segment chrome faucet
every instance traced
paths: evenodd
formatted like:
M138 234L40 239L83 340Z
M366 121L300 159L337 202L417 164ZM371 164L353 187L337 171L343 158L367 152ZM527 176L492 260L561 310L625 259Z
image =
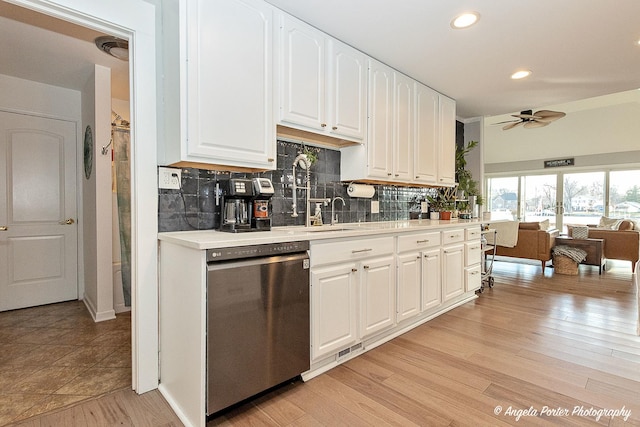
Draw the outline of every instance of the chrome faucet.
M345 208L346 204L345 200L341 197L334 197L334 198L331 202L331 225L335 225L337 221L337 219L335 213L335 202L339 200L340 200Z

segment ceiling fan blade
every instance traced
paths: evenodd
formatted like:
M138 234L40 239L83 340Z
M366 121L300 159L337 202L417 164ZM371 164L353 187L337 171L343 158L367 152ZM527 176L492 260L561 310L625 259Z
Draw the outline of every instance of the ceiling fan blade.
M566 116L566 114L567 113L548 110L540 110L535 113L535 116L537 116L536 120L540 122L545 122L549 123L559 119Z
M526 123L522 121L518 121L518 122L505 125L502 129L504 130L508 130L516 127L524 123Z
M520 120L507 120L509 121L505 121L493 123L493 125L496 125L508 123L520 122Z
M550 124L550 122L538 121L529 121L524 124L524 128L537 128L546 126Z
M533 114L524 114L520 113L522 114L516 114L511 116L516 117L523 119L534 119L539 117Z

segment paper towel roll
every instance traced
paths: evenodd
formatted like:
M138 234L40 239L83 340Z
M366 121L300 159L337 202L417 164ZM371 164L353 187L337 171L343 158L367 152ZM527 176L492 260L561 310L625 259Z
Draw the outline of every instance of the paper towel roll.
M360 184L356 184L352 183L347 187L347 192L350 197L359 198L372 198L375 193L375 187L371 185Z

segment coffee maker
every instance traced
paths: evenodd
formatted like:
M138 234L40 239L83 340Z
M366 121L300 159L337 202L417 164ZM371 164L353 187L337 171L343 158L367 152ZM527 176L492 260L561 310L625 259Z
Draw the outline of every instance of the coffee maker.
M254 178L253 181L255 195L253 201L253 214L251 222L252 228L256 230L265 231L271 230L271 218L269 212L269 201L274 193L274 188L270 179L266 178Z
M252 179L246 179L230 178L232 179L220 181L219 183L222 194L220 209L221 213L219 228L221 231L234 232L251 231L251 220L250 216L251 202L254 196Z
M231 178L227 180L218 181L221 194L221 202L216 209L220 211L219 222L216 227L221 231L232 232L267 231L271 229L271 219L269 213L269 201L274 192L271 181L266 178L245 179L241 178Z

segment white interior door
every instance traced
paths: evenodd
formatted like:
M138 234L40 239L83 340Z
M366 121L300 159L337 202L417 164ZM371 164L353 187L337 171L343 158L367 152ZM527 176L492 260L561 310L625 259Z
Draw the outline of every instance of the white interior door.
M78 298L77 283L76 162L76 124L65 121L0 111L0 311L20 308L74 299Z

